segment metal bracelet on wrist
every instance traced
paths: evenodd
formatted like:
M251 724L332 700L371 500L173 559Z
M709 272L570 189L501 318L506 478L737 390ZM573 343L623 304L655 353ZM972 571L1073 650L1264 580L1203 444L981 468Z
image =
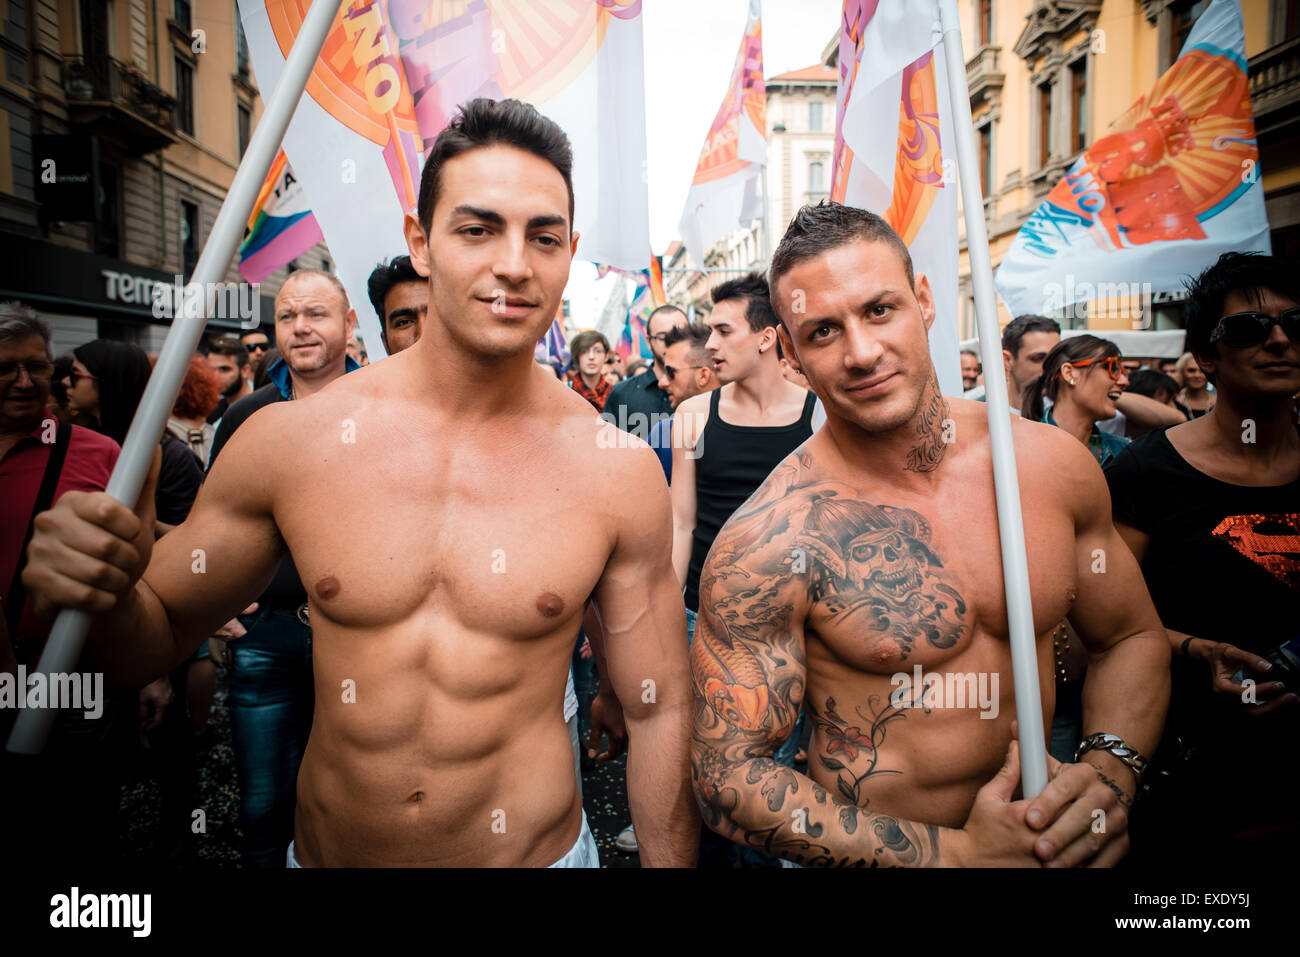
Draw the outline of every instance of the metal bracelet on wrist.
M1075 759L1078 763L1087 752L1095 750L1105 751L1111 754L1128 767L1134 774L1141 791L1142 777L1148 765L1149 761L1117 735L1106 733L1094 733L1085 738L1076 749Z

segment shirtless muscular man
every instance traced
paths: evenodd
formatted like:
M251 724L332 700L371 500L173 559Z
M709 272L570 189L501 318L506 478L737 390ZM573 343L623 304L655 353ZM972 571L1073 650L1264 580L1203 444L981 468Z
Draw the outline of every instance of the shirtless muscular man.
M1044 721L1053 714L1052 630L1067 614L1093 655L1084 693L1084 734L1103 733L1075 765L1049 761L1050 783L1034 801L1014 800L1019 776L1010 654L986 406L941 396L926 343L935 308L926 277L914 277L907 249L886 222L870 213L829 203L800 211L773 257L770 279L783 350L805 374L829 416L825 426L780 464L720 532L703 571L692 667L697 701L692 752L693 784L707 824L731 839L809 866L1113 865L1127 850L1127 816L1143 762L1157 741L1167 705L1169 649L1136 564L1111 523L1106 482L1087 450L1059 430L1018 419L1013 426L1027 544ZM802 704L814 725L807 776L773 762L772 753L793 729Z

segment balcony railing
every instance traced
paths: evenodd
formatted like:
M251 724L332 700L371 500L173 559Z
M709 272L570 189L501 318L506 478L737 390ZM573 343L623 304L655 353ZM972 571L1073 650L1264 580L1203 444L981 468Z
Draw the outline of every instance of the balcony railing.
M1258 124L1262 126L1276 125L1271 121L1282 117L1269 117L1278 111L1296 105L1300 100L1300 36L1267 49L1249 61L1249 86L1252 108Z
M176 100L152 82L139 69L108 57L83 58L66 56L63 63L63 87L71 108L93 113L96 121L112 111L119 111L119 118L127 121L116 128L120 134L141 136L145 139L163 141L149 148L172 141L174 127L173 116ZM93 107L103 107L98 110L89 110Z
M1001 48L994 46L984 46L967 62L967 83L972 103L987 98L988 94L1002 90L1006 75L999 70L999 63Z

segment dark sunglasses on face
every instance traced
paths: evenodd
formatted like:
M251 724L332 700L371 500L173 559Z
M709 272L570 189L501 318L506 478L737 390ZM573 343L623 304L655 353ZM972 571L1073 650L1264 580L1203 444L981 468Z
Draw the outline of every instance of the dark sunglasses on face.
M268 348L268 343L262 342L246 343L246 349L250 354L256 352L265 352Z
M670 365L665 365L664 369L667 377L670 379L674 379L678 372L689 369L690 370L697 370L706 367L702 366L674 367Z
M1121 359L1115 356L1109 356L1102 358L1095 358L1068 362L1074 368L1084 368L1090 365L1097 364L1106 370L1113 379L1118 379L1124 370ZM1058 370L1057 376L1061 374Z
M1210 343L1221 343L1230 348L1242 348L1259 345L1268 339L1275 324L1281 326L1283 331L1292 342L1300 342L1300 307L1293 307L1275 317L1261 312L1253 311L1230 314L1221 318L1210 338Z

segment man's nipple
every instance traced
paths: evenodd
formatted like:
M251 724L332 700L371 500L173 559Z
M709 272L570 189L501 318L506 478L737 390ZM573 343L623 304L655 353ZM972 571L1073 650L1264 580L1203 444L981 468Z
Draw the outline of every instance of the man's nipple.
M566 606L562 597L552 592L544 592L538 598L536 604L537 609L544 617L552 618L561 614Z

